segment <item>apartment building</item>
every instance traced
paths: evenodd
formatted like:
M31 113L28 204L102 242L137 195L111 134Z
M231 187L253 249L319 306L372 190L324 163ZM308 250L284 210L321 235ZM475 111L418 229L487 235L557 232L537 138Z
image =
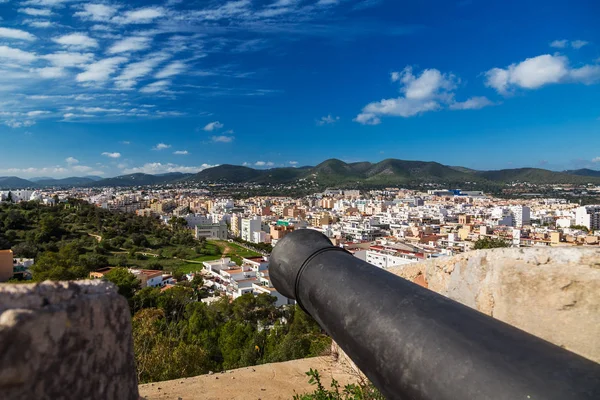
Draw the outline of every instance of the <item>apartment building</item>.
M242 219L241 224L241 238L246 241L250 242L254 242L255 238L255 233L262 231L262 220L260 216L256 216L252 218L246 218Z
M590 230L600 230L600 205L588 205L580 207L575 210L575 219L576 225L581 225L586 227Z
M228 237L228 233L227 226L225 222L219 222L221 223L199 224L195 226L195 235L196 239L204 238L214 240L226 240Z

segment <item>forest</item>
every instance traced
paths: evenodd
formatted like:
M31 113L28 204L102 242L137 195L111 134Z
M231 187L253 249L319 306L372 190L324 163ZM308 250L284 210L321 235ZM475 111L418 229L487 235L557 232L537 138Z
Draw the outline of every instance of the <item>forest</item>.
M34 202L0 203L0 249L12 249L16 257L36 258L31 270L33 281L86 279L92 271L109 266L116 267L105 278L116 285L120 294L128 300L132 315L134 348L140 383L174 379L264 363L283 361L323 354L330 346L331 340L309 316L296 306L274 307L275 298L267 295L245 295L233 301L226 297L218 298L206 305L201 300L209 296L199 275L191 281L185 280L182 271L189 266L184 259L219 258L220 247L205 241L196 240L182 224L176 220L169 226L163 224L157 219L104 210L78 200L70 199L55 206L44 206ZM140 282L127 268L139 267L172 270L179 283L166 291L159 288L140 288ZM146 257L149 253L157 256Z

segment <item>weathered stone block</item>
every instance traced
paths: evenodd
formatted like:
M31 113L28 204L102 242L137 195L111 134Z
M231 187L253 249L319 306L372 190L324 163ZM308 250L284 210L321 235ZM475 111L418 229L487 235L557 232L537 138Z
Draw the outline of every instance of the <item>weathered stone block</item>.
M523 248L480 250L390 269L392 273L413 281L420 277L425 279L428 288L555 344L600 363L600 283L600 248L568 247L547 248Z
M138 400L137 378L132 344L130 311L126 300L118 294L112 284L99 281L80 281L76 282L45 282L40 284L0 285L0 399L114 399Z

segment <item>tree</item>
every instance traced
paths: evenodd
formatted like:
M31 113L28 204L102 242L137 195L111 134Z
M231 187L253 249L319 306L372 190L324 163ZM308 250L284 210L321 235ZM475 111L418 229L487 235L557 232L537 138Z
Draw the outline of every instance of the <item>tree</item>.
M140 289L140 285L141 283L139 279L125 268L114 268L110 271L104 275L104 280L105 279L115 284L118 288L118 293L123 296L128 300L132 299L136 292L136 291Z
M482 249L501 248L505 248L510 247L510 243L502 239L498 238L491 238L486 236L476 241L473 247L474 250Z

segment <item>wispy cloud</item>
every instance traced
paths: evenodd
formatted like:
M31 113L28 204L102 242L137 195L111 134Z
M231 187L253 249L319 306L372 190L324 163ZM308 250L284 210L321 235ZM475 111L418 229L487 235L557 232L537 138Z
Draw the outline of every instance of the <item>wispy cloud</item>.
M321 117L318 121L317 119L317 125L319 126L330 125L335 123L340 120L340 117L338 116L334 117L330 115L326 115L328 116Z
M28 41L32 41L36 40L36 37L30 33L22 30L17 29L7 28L0 27L0 38L12 39Z
M150 46L151 38L145 37L130 37L118 41L111 46L107 51L107 53L112 55L116 54L125 53L129 53L138 51L146 49Z
M571 47L575 49L579 49L584 46L588 44L589 44L589 42L582 40L575 40L571 41L564 39L560 40L555 40L549 44L551 47L558 48L562 49L570 46Z
M187 155L190 153L186 150L178 150L173 152L174 155Z
M169 145L164 143L160 143L155 146L154 146L152 150L154 150L158 151L166 149L171 148L171 145Z
M104 152L100 154L103 156L105 156L111 158L116 159L121 157L121 153L117 152Z
M127 61L127 58L123 57L110 57L91 64L87 66L85 71L77 75L76 80L79 82L103 82L109 79L110 76L116 71L119 66Z
M54 38L53 40L54 42L66 47L77 49L94 48L98 47L98 43L96 39L94 39L83 33L73 33Z
M207 124L203 129L204 131L211 132L222 128L224 125L218 121L214 121Z
M219 143L231 143L235 138L232 136L220 135L216 135L218 136L212 136L211 138L212 142Z
M270 161L264 162L266 161L258 161L253 165L260 167L268 166L267 167L273 166L276 165L272 162Z
M186 166L170 163L165 164L158 162L152 163L147 163L142 166L122 169L123 174L141 173L152 174L171 173L175 172L188 173L196 173L208 168L211 168L217 165L204 164L197 166Z

